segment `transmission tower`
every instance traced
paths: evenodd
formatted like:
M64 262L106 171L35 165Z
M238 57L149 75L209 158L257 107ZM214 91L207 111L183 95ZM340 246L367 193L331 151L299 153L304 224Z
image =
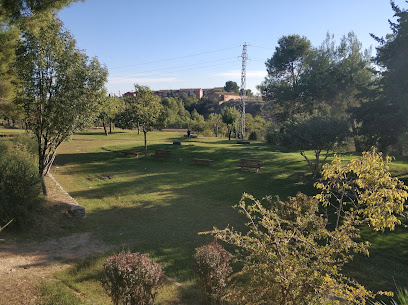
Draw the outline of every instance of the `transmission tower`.
M242 56L241 54L242 60L241 81L240 95L241 101L241 110L242 114L241 121L241 138L244 139L245 133L245 107L246 87L246 63L248 58L247 51L247 46L246 41L243 45Z

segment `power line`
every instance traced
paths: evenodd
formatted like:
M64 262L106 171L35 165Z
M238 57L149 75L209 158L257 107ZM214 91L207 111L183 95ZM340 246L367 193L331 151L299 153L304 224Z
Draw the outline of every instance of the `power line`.
M171 71L167 72L163 72L163 73L170 74L175 74L179 72L195 70L197 70L209 67L218 66L231 63L235 63L238 61L236 60L232 61L231 61L223 63L211 65L201 66L193 67L186 69ZM154 74L150 74L138 76L141 77L145 77L149 76L162 75L161 74ZM124 77L121 79L126 80L130 80L134 78L130 77ZM136 78L137 78L137 76L133 77ZM118 76L120 75L115 75Z
M201 52L176 57L158 60L136 64L129 65L116 67L112 67L109 69L117 69L130 67L144 65L155 63L180 59L197 56L205 54L213 53L236 48L238 47L237 46L225 48L209 51Z
M275 48L272 48L263 46L251 45L251 47L259 48L264 49L271 50L275 50Z
M141 71L136 73L128 74L125 75L131 76L129 75L136 75L144 73L149 73L159 71L171 70L185 67L189 67L192 65L190 64L186 65L176 66L166 68L162 68L158 69ZM215 60L204 62L202 63L209 63L223 61L232 59L237 57L228 57L230 58L226 58ZM111 76L119 76L124 74L125 73L120 73L122 74L114 74Z

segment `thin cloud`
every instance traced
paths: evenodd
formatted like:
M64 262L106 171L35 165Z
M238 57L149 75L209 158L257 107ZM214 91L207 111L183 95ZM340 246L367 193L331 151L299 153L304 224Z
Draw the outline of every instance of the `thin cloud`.
M247 71L246 73L246 77L249 78L263 78L267 76L267 72L264 70L254 70L252 71ZM234 70L230 71L216 74L218 76L232 78L240 78L241 76L241 71L239 70Z

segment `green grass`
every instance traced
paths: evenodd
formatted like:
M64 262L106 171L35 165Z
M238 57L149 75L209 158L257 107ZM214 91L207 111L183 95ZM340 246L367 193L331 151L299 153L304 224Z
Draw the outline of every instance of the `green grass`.
M87 218L68 228L64 234L75 232L92 232L95 237L115 246L115 251L126 250L145 252L162 265L167 276L180 282L188 288L182 289L169 283L164 286L158 297L158 304L197 304L198 292L192 271L192 257L195 248L211 241L211 237L197 234L202 231L211 230L213 226L223 228L227 226L242 227L243 219L231 206L236 205L244 191L258 198L268 195L278 195L283 199L300 191L313 196L315 191L308 173L308 167L298 152L283 151L261 142L253 142L249 145L237 145L235 140L202 137L186 141L181 132L148 132L148 146L150 154L156 149L171 149L171 157L167 160L158 160L148 157L127 157L119 153L106 151L102 147L114 150L130 150L143 152L143 136L133 132L118 131L106 137L101 130L74 135L71 142L65 143L59 148L52 173L66 191L87 209ZM404 228L397 231L383 234L365 230L363 236L373 243L370 257L358 257L345 269L348 274L374 290L395 290L394 280L401 286L408 285L407 254L408 234ZM56 276L82 292L96 304L109 304L109 299L104 293L99 281L102 275L102 263L112 253L80 262L68 271ZM264 167L257 173L250 171L241 171L236 165L240 158L252 158L264 160ZM391 169L402 178L407 177L408 170L407 159L395 160ZM211 166L192 164L191 158L202 158L215 160ZM171 144L175 138L183 141L181 146ZM353 154L343 154L346 160L351 158Z

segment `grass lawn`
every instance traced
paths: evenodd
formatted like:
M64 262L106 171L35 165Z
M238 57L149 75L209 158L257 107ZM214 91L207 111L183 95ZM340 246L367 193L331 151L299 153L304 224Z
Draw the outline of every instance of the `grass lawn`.
M171 150L171 156L166 160L159 160L149 157L127 157L120 153L103 150L102 147L112 150L130 150L143 152L143 135L132 132L118 131L106 137L101 130L93 130L87 133L74 135L71 142L63 143L59 149L52 174L63 187L80 205L85 206L88 214L86 219L78 221L75 226L68 228L64 234L76 232L92 232L95 237L115 246L118 252L122 249L149 253L157 262L161 263L167 276L185 285L188 289L181 289L170 283L163 287L158 297L158 304L197 304L198 293L192 270L192 257L195 248L211 241L211 236L198 236L198 232L210 230L214 226L221 228L228 226L241 227L244 219L231 207L238 202L244 191L258 198L268 195L278 195L283 199L299 191L312 195L314 191L306 163L298 152L283 152L262 142L253 142L249 145L238 145L234 139L200 137L196 139L185 140L181 132L148 132L148 147L150 154L156 149ZM394 280L399 286L408 287L407 249L408 232L404 227L395 232L387 233L375 233L365 229L363 237L372 242L370 257L358 257L346 269L347 274L374 290L395 290ZM79 262L67 272L57 274L57 277L84 293L94 304L110 304L99 282L102 275L102 263L109 253L103 256ZM264 165L258 174L251 170L242 171L236 166L241 158L252 158L264 160ZM408 168L407 159L395 160L391 169L402 178L407 178ZM214 159L212 166L192 164L191 158ZM174 139L182 140L182 145L172 145Z

